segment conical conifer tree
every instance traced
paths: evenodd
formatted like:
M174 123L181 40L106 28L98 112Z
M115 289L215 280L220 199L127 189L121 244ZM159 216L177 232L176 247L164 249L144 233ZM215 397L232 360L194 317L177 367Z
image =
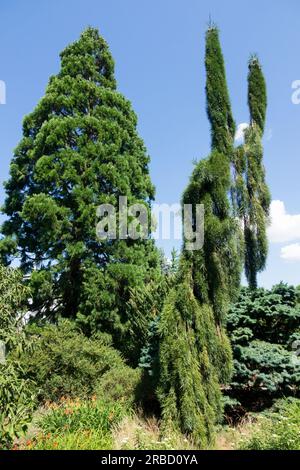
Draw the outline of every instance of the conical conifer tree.
M240 235L238 225L233 215L229 197L231 185L230 163L233 158L233 140L235 127L231 112L225 74L224 63L216 27L210 27L206 35L207 109L211 124L212 144L212 153L208 158L200 161L196 166L183 196L183 204L192 204L195 210L196 204L204 204L205 218L204 246L201 250L189 251L184 243L176 288L172 290L165 303L160 322L160 333L161 337L159 357L160 367L160 381L158 390L164 421L167 426L175 426L185 433L190 434L197 445L204 448L212 441L214 426L222 413L220 384L229 381L232 368L231 349L224 328L226 313L230 302L238 291L240 280L241 265L239 253L239 241ZM195 231L196 223L195 217L192 223Z
M114 63L106 43L96 29L88 28L77 41L67 47L61 54L61 69L58 75L51 77L46 93L34 111L24 119L22 139L15 152L10 169L10 178L6 185L7 196L3 212L9 217L1 229L6 238L1 241L2 252L8 248L12 251L14 242L24 272L31 273L31 286L33 290L33 310L42 315L49 315L53 318L59 315L78 319L88 331L100 329L112 334L116 345L130 355L130 340L126 336L128 324L125 307L130 287L141 285L153 276L158 263L158 256L152 240L115 240L99 241L96 236L96 211L99 204L109 203L118 209L118 196L127 196L129 205L139 202L150 208L150 203L154 196L154 188L150 180L148 168L149 159L143 143L136 130L137 119L129 102L117 90L114 75Z

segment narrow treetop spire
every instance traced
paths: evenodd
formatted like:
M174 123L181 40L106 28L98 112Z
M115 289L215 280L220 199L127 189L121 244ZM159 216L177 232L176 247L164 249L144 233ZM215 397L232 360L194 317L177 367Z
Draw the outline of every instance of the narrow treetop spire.
M211 124L212 150L216 150L227 155L232 153L233 142L235 131L235 125L232 113L227 85L224 61L219 39L219 33L217 27L211 24L206 33L206 51L205 62L207 77L206 83L207 111L208 117Z
M257 56L253 54L250 57L249 62L248 85L248 106L249 104L251 122L256 124L259 128L262 134L264 131L266 115L267 101L266 85L261 65Z
M210 13L209 15L209 19L207 27L207 31L214 30L218 30L217 25L212 19L212 17Z

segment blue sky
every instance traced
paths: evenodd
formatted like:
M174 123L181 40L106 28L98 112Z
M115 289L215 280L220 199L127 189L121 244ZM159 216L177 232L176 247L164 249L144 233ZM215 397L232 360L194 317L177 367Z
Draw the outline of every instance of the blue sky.
M267 177L273 200L282 202L273 204L273 214L277 221L272 227L270 251L267 269L260 277L260 283L268 287L281 280L300 285L300 215L299 155L300 106L292 103L292 82L300 79L300 61L298 49L300 38L300 2L296 0L247 0L241 1L225 0L105 0L1 0L0 45L1 49L0 80L5 81L7 89L7 103L0 106L0 128L1 184L7 178L9 165L13 150L21 136L21 125L23 117L32 110L43 95L50 75L59 71L59 52L69 43L77 39L81 31L88 25L98 27L109 44L116 63L116 74L119 90L131 100L139 119L139 130L151 157L151 175L157 189L157 201L171 203L178 201L193 168L192 161L207 156L210 145L209 127L205 110L204 35L209 16L219 25L233 110L237 124L248 121L247 96L247 62L250 52L258 53L266 76L269 103L266 136L264 140ZM161 242L168 254L174 242ZM0 188L0 202L4 197L4 191Z

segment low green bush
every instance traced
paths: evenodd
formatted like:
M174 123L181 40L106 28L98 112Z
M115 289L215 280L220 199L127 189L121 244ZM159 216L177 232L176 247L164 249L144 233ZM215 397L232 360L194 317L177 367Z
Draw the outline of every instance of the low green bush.
M254 427L250 437L242 442L240 448L246 450L300 450L300 400L281 401L280 405L271 412L262 417Z
M115 401L118 401L129 407L134 404L136 397L136 391L141 379L141 369L133 369L125 365L123 367L113 368L106 372L101 378L95 390L96 395L100 399Z
M34 381L38 390L38 397L40 402L51 401L56 401L63 397L88 397L94 394L103 376L106 383L110 382L108 373L113 371L120 377L121 373L116 372L119 368L122 372L126 371L127 377L130 377L131 369L126 365L120 354L109 343L107 337L102 335L92 338L86 337L82 332L78 330L74 322L63 320L56 325L48 324L42 327L30 326L28 333L34 344L32 354L23 354L20 359L25 376Z
M232 306L227 318L227 328L229 337L231 341L234 359L234 373L229 392L230 398L236 398L247 407L249 402L257 403L256 397L263 402L265 400L269 401L284 396L295 396L299 395L300 375L300 363L297 353L300 325L300 313L299 290L291 286L282 283L275 286L270 290L260 289L253 290L246 288L242 289L238 301Z

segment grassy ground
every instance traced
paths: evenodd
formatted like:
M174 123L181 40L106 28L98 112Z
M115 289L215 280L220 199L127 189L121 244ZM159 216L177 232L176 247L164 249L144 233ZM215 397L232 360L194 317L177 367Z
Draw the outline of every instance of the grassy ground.
M185 436L172 434L162 437L159 422L155 417L144 418L139 412L128 411L116 417L115 422L111 421L99 423L100 422L77 423L77 419L81 419L79 412L76 417L76 411L70 413L71 408L60 407L55 409L46 407L38 410L25 437L15 442L14 450L58 450L62 449L77 450L83 449L90 450L154 450L193 449L193 446Z
M78 450L82 449L91 450L192 450L196 447L184 436L173 433L162 433L159 421L154 417L145 418L137 411L126 409L118 403L106 403L99 401L96 398L88 401L72 400L66 399L57 404L48 403L45 407L39 409L35 415L32 423L26 436L15 443L14 449L39 450L50 450L63 449ZM275 449L300 450L300 400L281 401L270 411L263 413L247 415L236 427L220 426L216 431L216 441L212 449L219 450L228 450L243 449L254 450Z

